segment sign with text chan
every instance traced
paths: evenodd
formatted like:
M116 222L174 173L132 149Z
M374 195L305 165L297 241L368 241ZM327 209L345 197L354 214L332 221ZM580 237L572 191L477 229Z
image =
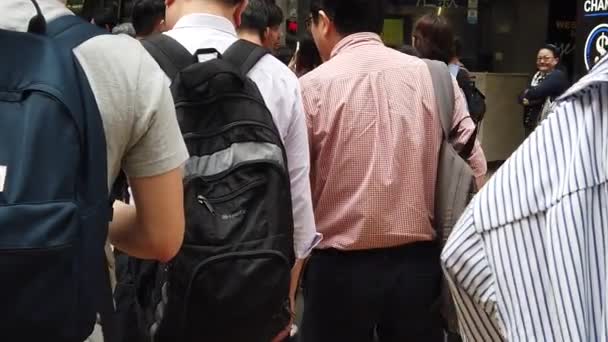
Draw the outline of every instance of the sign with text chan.
M603 12L608 11L608 0L585 0L584 3L584 10L586 14L591 14L599 12Z
M595 64L608 53L608 0L578 0L578 11L576 35L577 51L577 72L578 76L582 76L592 69Z

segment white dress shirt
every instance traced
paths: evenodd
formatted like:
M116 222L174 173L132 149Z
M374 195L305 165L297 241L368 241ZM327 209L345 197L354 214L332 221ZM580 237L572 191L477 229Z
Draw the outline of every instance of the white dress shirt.
M311 198L309 174L310 168L308 137L299 84L296 76L286 66L273 56L267 55L261 59L248 75L257 85L280 133L286 149L290 176L294 222L294 240L296 256L300 258L306 258L321 238L317 236ZM232 23L227 18L206 14L191 14L180 19L172 30L166 34L178 41L192 53L202 48L214 48L222 53L238 40L236 31Z
M607 284L608 204L608 62L605 58L595 69L558 100L557 108L530 137L477 196L453 231L442 254L442 262L457 306L462 334L466 341L608 341Z

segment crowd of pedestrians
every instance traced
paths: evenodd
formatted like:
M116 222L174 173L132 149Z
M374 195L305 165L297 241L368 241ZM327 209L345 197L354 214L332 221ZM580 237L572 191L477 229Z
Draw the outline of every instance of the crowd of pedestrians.
M538 51L537 72L520 98L528 139L489 181L485 156L477 137L486 110L485 99L461 60L462 46L445 17L434 14L422 16L414 25L412 45L397 50L386 46L381 37L385 16L383 0L311 0L305 38L299 42L288 67L274 56L281 46L284 14L274 0L135 0L130 23L119 24L109 10L85 20L72 14L61 0L0 0L0 70L0 200L0 299L0 339L20 341L95 342L193 341L236 342L571 341L604 341L608 335L605 300L607 139L608 67L604 60L568 91L566 76L558 69L560 50L550 44ZM296 317L297 300L305 302L301 317Z

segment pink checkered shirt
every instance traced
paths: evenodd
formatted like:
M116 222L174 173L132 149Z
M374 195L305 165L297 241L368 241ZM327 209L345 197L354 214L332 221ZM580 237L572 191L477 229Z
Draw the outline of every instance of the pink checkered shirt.
M392 247L419 241L430 241L435 235L432 225L434 206L434 196L440 145L442 136L430 73L424 62L384 46L379 36L372 33L358 33L346 37L335 47L330 60L301 79L311 147L311 183L317 230L325 236L319 248L334 248L342 250L359 250ZM475 129L467 111L465 100L454 79L456 98L452 142L457 150L464 146ZM478 142L469 161L480 181L486 173L486 161Z

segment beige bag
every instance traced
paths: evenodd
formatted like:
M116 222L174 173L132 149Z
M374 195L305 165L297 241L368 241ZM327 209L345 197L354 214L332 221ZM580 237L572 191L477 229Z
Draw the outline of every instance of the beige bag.
M452 77L446 65L441 62L425 60L429 68L432 77L435 95L443 133L443 138L440 152L435 199L435 209L434 226L443 247L453 228L466 208L476 190L475 179L472 168L468 164L451 145L450 141L455 99ZM450 332L458 332L458 322L453 302L449 292L448 283L444 280L442 290L441 312Z
M543 106L542 111L539 117L539 124L546 119L549 115L554 110L555 106L554 102L552 102L550 97L547 97L547 98Z

